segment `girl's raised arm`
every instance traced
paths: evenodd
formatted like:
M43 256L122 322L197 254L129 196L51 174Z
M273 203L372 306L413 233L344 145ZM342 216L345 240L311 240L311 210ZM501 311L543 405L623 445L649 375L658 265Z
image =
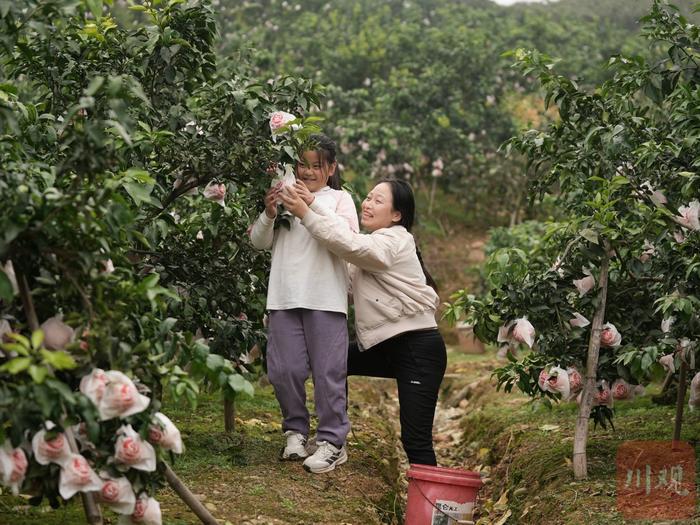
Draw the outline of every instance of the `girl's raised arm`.
M265 209L251 227L249 233L253 246L259 250L272 249L274 234L274 223L276 212L276 202L279 191L275 188L270 188L265 195Z

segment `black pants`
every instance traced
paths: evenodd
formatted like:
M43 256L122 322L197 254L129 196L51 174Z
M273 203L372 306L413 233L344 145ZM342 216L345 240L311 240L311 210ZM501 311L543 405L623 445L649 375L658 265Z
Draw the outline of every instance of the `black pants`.
M356 343L351 343L348 354L348 376L353 375L393 378L397 380L400 409L401 440L410 463L436 465L436 457L433 449L432 436L433 421L439 389L446 367L446 349L442 337L437 329L430 329L403 333L361 352Z

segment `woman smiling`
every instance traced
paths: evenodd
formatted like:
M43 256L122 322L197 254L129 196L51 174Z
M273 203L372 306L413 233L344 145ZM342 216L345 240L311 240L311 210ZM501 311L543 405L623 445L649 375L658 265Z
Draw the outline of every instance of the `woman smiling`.
M410 463L436 465L436 460L432 444L432 426L438 391L446 367L446 354L444 342L438 330L435 315L439 301L434 282L423 266L411 231L415 214L415 201L410 186L403 181L388 179L377 184L362 203L361 224L369 234L355 233L336 217L311 210L294 188L286 188L281 195L284 206L297 217L315 239L330 251L350 263L350 277L355 310L357 342L350 345L348 357L348 375L364 375L397 379L400 407L401 439Z

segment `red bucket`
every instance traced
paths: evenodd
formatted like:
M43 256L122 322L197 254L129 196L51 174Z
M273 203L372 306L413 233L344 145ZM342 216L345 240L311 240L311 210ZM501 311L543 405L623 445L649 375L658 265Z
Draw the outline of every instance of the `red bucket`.
M422 470L452 474L460 476L464 476L471 477L477 479L481 479L480 473L456 468L442 467L430 465L416 464L411 464L410 468L414 470Z
M472 519L473 511L476 504L477 494L482 485L479 473L457 469L424 465L412 465L407 474L409 482L408 491L408 500L404 525L454 525L461 521L468 521Z

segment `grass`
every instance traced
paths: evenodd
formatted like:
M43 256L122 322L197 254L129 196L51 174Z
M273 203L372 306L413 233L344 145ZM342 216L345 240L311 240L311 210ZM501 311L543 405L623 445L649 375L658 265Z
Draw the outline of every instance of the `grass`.
M484 500L496 500L505 493L511 517L508 523L537 524L567 524L608 525L612 523L628 523L617 510L616 493L616 456L619 445L629 440L669 441L672 435L675 407L654 405L650 396L658 390L658 385L653 385L647 394L634 400L615 403L614 429L590 428L587 448L589 480L575 482L571 465L575 422L578 406L574 403L560 403L549 409L542 405L529 403L524 395L496 393L492 382L486 391L473 401L462 421L464 431L462 443L463 464L482 464L492 480L483 491ZM497 364L493 352L476 356L464 355L451 357L451 364L467 371L463 379L465 383L488 374ZM700 446L700 419L696 413L688 413L686 408L681 439L690 442L699 458ZM699 523L700 513L691 519L674 523ZM643 525L652 521L636 520L628 522ZM696 460L696 471L700 471L700 462Z

